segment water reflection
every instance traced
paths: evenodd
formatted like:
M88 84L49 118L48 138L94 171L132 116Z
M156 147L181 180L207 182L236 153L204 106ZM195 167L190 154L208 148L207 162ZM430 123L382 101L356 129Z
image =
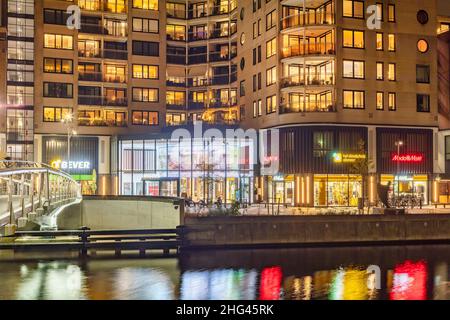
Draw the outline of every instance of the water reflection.
M371 300L380 299L403 300L450 299L448 262L450 246L434 250L414 249L366 249L373 251L371 256L365 249L355 255L356 250L350 249L303 250L291 249L282 252L275 250L193 252L179 261L174 259L158 260L126 260L90 261L84 264L73 262L0 263L2 279L0 286L0 299L24 299L33 300L44 299L81 300L85 299L162 300L176 299L189 300L326 300Z

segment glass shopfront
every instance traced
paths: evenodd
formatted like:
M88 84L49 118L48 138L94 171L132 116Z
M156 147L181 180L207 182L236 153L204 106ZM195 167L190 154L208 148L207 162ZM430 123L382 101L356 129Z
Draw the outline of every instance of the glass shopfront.
M70 155L67 146L67 137L55 136L43 136L42 162L68 173L81 185L81 191L83 195L96 195L98 187L97 183L98 178L97 174L98 170L98 138L94 137L72 137L70 140Z
M412 196L422 200L422 204L428 204L428 175L413 175L407 176L381 175L380 180L381 184L387 186L390 182L391 188L390 192L397 197Z
M294 176L285 176L287 177L282 176L268 177L268 193L269 203L272 203L286 205L294 205L295 201L294 194Z
M325 206L343 206L352 207L358 205L358 198L362 197L362 177L359 175L314 175L314 205L318 207Z
M119 140L119 163L120 193L124 195L142 195L192 198L195 202L203 200L212 204L220 198L223 202L230 203L236 201L248 203L253 201L253 155L253 147L252 142L246 139L203 139L186 139L180 140L160 139L138 140Z

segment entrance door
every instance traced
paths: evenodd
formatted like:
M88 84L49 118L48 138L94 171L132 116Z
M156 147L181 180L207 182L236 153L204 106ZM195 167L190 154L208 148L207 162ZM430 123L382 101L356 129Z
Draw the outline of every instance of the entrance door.
M288 205L294 205L294 182L285 182L285 204Z
M161 181L160 188L160 196L169 197L178 197L178 180L163 180L165 181Z
M284 182L275 182L274 195L274 202L277 203L283 204L285 200L285 197L284 192L285 194L284 186Z

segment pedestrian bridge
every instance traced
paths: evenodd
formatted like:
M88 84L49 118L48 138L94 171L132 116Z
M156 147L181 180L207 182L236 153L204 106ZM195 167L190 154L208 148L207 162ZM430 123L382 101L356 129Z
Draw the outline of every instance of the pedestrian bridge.
M41 230L52 229L56 229L56 220L59 213L67 207L81 202L82 198L79 184L69 175L46 165L32 162L20 161L0 161L0 234L7 235L13 235L17 229L25 229L31 225L40 226Z

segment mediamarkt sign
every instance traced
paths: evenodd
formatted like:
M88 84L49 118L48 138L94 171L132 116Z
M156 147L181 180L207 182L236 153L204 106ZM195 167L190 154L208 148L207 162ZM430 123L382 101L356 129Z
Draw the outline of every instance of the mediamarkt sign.
M424 155L422 154L403 154L397 155L399 154L393 154L391 159L392 159L393 162L398 162L409 163L413 162L416 163L423 162L424 158Z
M92 164L88 161L67 161L57 160L50 163L53 168L65 170L70 169L90 169L91 165Z

